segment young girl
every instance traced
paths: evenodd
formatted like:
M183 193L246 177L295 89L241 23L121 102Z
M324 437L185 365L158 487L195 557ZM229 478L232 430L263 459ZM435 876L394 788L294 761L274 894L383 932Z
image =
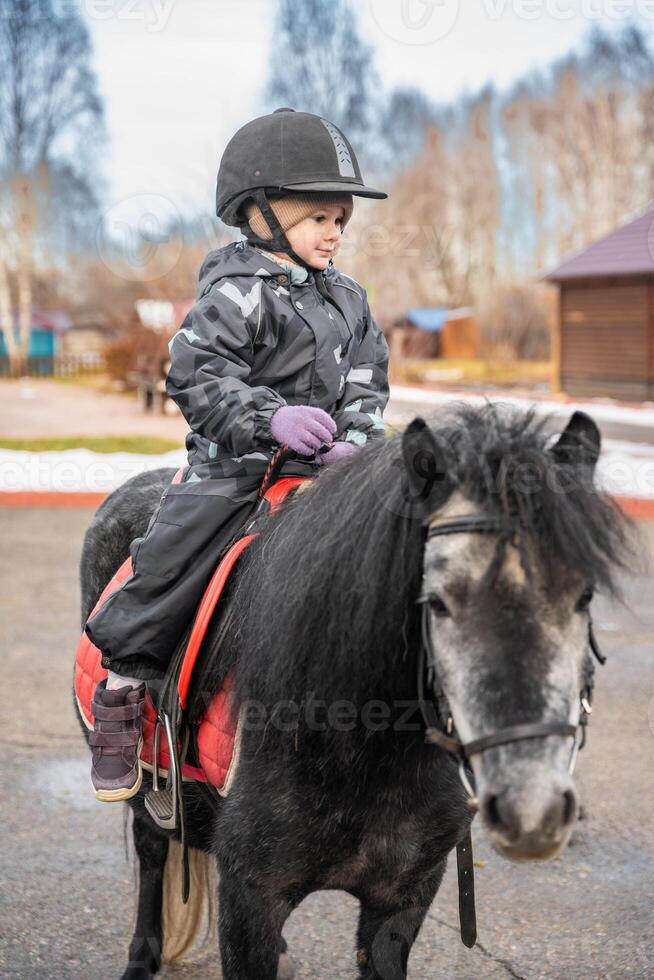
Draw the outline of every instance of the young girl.
M387 345L370 312L364 288L332 267L332 261L353 208L352 195L385 199L387 194L364 185L354 151L342 133L323 117L282 108L241 128L226 147L220 166L217 185L217 214L225 223L240 228L247 239L210 252L201 268L197 302L170 343L171 363L166 388L189 422L188 463L182 482L167 488L144 536L132 542L133 573L86 624L87 635L102 652L109 678L95 689L92 776L96 797L108 801L128 799L138 791L142 777L138 755L145 683L161 679L206 587L221 551L243 526L256 501L259 487L274 450L285 443L304 458L287 465L284 472L306 475L354 453L370 439L383 435L382 413L388 398Z

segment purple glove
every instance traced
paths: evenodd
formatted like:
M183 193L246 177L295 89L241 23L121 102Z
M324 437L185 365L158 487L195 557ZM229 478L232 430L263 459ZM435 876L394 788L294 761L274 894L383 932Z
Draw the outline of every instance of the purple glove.
M301 405L295 406L282 406L273 413L270 423L270 428L273 438L280 444L286 444L294 450L304 455L312 455L322 445L326 443L331 445L337 427L332 418L323 410L319 408Z
M333 463L350 456L356 453L361 447L357 446L351 442L337 441L329 451L316 455L315 462L321 465Z

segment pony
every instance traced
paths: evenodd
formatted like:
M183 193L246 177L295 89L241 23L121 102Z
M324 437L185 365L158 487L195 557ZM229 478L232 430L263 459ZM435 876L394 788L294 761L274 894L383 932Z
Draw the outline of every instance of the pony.
M476 807L496 850L511 861L545 860L561 853L578 816L578 799L571 773L589 661L590 605L594 589L616 590L616 569L626 567L629 537L620 510L593 485L601 437L590 417L577 412L555 442L546 419L490 402L482 407L456 405L429 422L416 418L405 430L324 471L274 515L262 517L207 634L190 693L189 716L196 722L229 673L244 718L237 773L227 797L211 801L198 784L185 784L187 832L192 858L191 900L185 908L178 900L180 864L176 834L155 827L143 804L150 777L132 800L134 842L140 870L137 920L123 980L145 980L186 950L201 921L214 921L214 869L218 870L219 943L224 980L273 980L293 973L281 931L289 914L313 890L341 888L360 901L355 961L364 980L405 980L411 948L443 878L448 855L466 836ZM130 541L143 532L173 471L159 470L131 479L104 501L87 532L81 559L83 624L107 581L129 553ZM424 701L429 701L434 739L425 739Z

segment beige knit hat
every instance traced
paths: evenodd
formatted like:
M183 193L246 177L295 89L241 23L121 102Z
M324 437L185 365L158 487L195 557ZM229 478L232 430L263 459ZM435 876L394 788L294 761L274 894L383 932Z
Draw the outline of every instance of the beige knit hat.
M294 193L282 197L270 199L270 206L284 232L300 222L321 207L334 206L343 207L344 211L342 225L343 229L350 219L353 211L353 204L352 195L347 193L335 193L313 192L308 194ZM256 236L264 240L272 239L273 235L267 223L257 204L253 201L249 201L245 207L245 211L250 227Z

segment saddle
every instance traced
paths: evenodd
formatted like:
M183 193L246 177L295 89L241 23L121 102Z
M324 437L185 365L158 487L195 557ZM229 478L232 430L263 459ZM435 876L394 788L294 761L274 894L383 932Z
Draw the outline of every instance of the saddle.
M153 787L145 797L145 805L153 820L164 829L179 829L185 851L185 832L183 782L192 781L202 785L212 802L219 796L226 796L232 784L238 760L239 728L239 711L232 694L233 678L230 673L197 724L190 726L185 715L190 684L206 632L227 581L239 558L257 534L248 532L262 513L275 512L286 498L311 477L278 477L287 455L283 446L272 460L260 489L257 506L242 536L231 545L220 560L201 600L193 621L179 645L164 679L156 705L146 690L143 717L143 743L140 755L142 767L152 772ZM74 678L75 695L82 720L90 730L94 727L94 719L91 706L96 685L108 675L101 663L101 652L83 632L77 648ZM106 600L133 573L130 557L120 567L105 588L90 615L94 614ZM185 902L189 891L188 872L185 866L183 897ZM171 482L180 483L184 472L182 467Z

